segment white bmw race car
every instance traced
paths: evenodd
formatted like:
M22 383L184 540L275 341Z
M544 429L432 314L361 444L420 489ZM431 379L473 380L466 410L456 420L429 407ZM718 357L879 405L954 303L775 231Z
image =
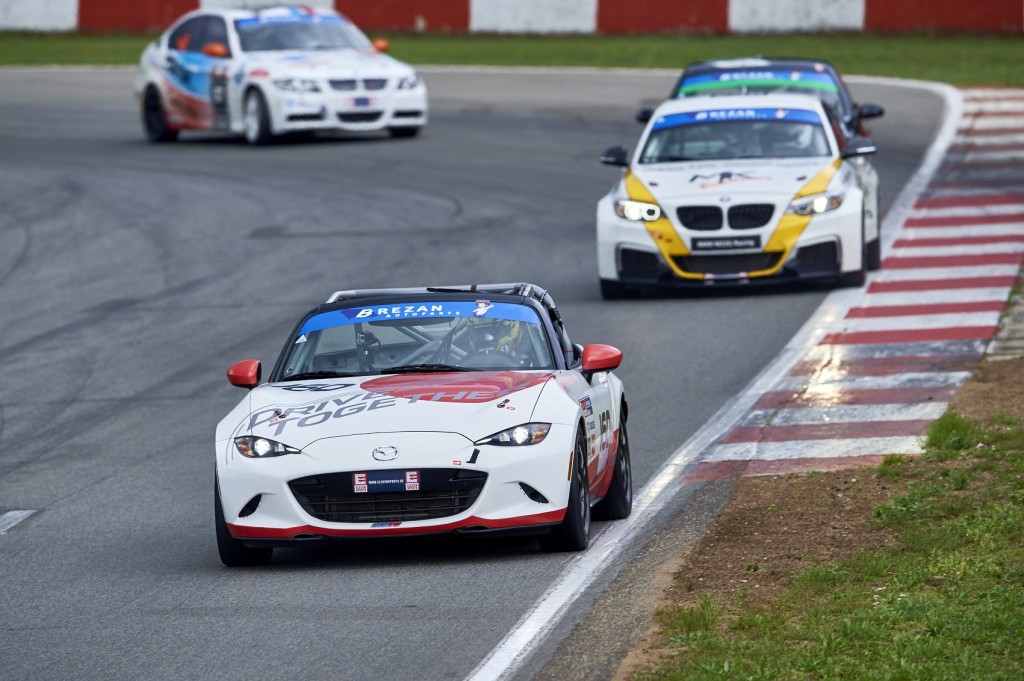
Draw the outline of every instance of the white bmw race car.
M218 130L244 134L249 143L265 144L284 132L324 130L367 131L387 130L395 137L415 136L427 122L427 88L413 68L384 54L386 41L370 41L356 26L335 11L304 6L274 6L261 9L207 9L187 13L144 51L135 85L146 137L155 143L176 140L181 129Z
M216 429L216 533L221 560L230 567L270 561L274 547L332 538L487 532L507 530L536 532L545 550L583 550L590 542L591 508L607 519L625 518L631 512L632 486L623 383L611 372L621 363L622 353L609 345L572 345L551 295L531 283L338 292L299 320L266 383L261 383L261 364L253 359L236 363L227 371L230 383L250 390Z
M749 284L826 279L849 285L862 285L866 271L880 267L878 174L865 158L876 150L868 138L845 134L833 111L816 97L788 94L685 98L661 103L650 119L631 158L626 147L611 147L600 160L624 168L622 176L597 206L597 251L602 293L607 298L622 297L643 288Z

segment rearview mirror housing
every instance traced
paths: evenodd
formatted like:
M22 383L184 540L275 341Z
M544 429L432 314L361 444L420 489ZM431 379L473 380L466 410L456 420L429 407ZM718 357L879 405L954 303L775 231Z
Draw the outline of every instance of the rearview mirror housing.
M621 145L608 148L600 158L600 162L604 164L623 167L628 167L628 157L629 151L627 147Z
M261 381L261 363L255 359L246 359L233 364L227 371L227 377L232 386L245 388L250 390L256 387Z

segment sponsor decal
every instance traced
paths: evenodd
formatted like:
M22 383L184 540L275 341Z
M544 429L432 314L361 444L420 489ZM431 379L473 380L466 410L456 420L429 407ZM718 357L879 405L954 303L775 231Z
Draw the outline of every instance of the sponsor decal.
M695 250L717 250L740 249L760 249L761 245L760 236L754 236L709 238L693 238L691 247Z
M303 333L295 342L295 344L299 344L307 342L307 336Z
M374 106L376 103L375 99L371 97L361 96L351 98L350 105L353 107L361 108Z
M761 91L772 89L783 89L794 88L830 92L838 92L838 84L826 73L823 65L818 64L811 70L742 70L706 73L690 76L680 85L679 94L683 96L694 95L711 91L728 91L743 88L755 88Z
M688 125L733 121L783 120L808 123L821 124L821 119L817 113L809 110L768 108L736 108L732 109L715 109L692 112L685 112L659 117L653 125L652 130Z
M352 387L355 384L347 383L342 383L338 384L305 384L283 385L274 386L290 392L329 392Z
M401 526L402 522L376 522L372 523L370 527L374 529L383 528L392 528Z
M478 403L489 402L543 383L553 376L549 373L537 374L512 371L482 372L418 375L412 374L383 376L362 383L363 388L378 394L408 399L410 403L422 401Z
M593 415L593 410L592 401L590 396L587 396L578 401L585 416L589 416Z
M260 425L273 429L273 435L278 436L287 429L313 427L322 425L334 419L339 419L361 413L390 408L398 405L395 398L377 393L369 392L358 392L298 407L284 407L274 406L251 413L249 420L249 432Z
M480 300L475 302L476 307L473 311L473 315L480 317L486 315L487 311L491 310L494 306L488 301L484 300Z
M460 460L453 460L452 465L457 466L462 466L463 462Z
M419 470L386 470L382 471L353 472L353 493L386 493L406 491L418 491L420 487Z
M719 173L705 174L694 174L690 180L690 184L703 180L705 181L698 183L698 188L705 189L730 184L747 181L769 181L773 178L766 176L760 176L752 175L746 172L724 171ZM729 197L722 197L722 202L727 202L732 199Z

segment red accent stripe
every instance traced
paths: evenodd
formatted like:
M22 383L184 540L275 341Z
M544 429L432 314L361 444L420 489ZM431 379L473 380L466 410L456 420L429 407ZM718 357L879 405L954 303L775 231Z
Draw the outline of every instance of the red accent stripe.
M793 473L817 472L843 470L864 467L877 467L887 458L885 454L872 455L841 457L802 458L771 460L756 460L750 461L743 472L743 476L783 475Z
M927 209L965 207L978 207L1024 203L1024 195L1018 194L994 194L990 195L974 195L948 196L921 198L915 202L915 208Z
M487 519L474 516L455 522L437 525L416 527L402 527L374 529L349 529L327 528L308 525L285 528L254 527L228 523L227 526L231 535L236 538L251 539L287 539L302 535L317 535L349 537L398 536L447 532L466 527L483 527L498 529L556 523L564 519L565 509L561 509L544 513L510 518L494 519Z
M830 334L824 338L820 344L879 344L902 343L948 341L978 339L989 339L999 330L997 325L981 327L956 327L933 329L909 329L877 331L850 332Z
M991 253L987 254L960 255L954 256L914 256L906 257L898 256L885 258L882 265L884 269L940 268L973 267L991 265L1010 264L1019 266L1024 258L1024 253Z
M727 461L701 462L687 468L680 482L682 484L692 484L731 478L745 474L749 462L744 460L731 460Z
M905 404L931 402L949 402L957 388L945 386L943 387L875 389L859 389L843 390L836 393L802 392L793 392L777 391L764 393L754 405L754 409L773 409L811 407L846 406L889 404Z
M945 216L910 218L905 221L903 226L907 228L922 227L938 227L953 226L999 224L1024 222L1024 213L1012 213L1014 214L959 216Z
M937 280L919 280L872 282L868 287L868 293L911 292L916 291L945 290L979 288L1012 288L1016 282L1016 277L1012 275L1005 276L977 277Z
M997 244L1008 243L1024 243L1024 234L1011 234L1009 235L975 236L965 237L951 237L908 239L898 239L893 242L893 248L935 247Z
M867 358L840 358L823 361L804 360L795 365L789 373L790 376L810 376L825 372L830 376L883 376L915 372L929 372L958 371L968 369L970 363L978 361L982 355L962 354L958 355L931 355Z
M847 314L846 318L877 318L907 316L980 312L1002 312L1005 306L1004 301L980 301L976 302L946 303L940 304L859 307L851 308Z
M783 442L834 439L851 439L873 437L917 436L925 433L932 420L921 420L893 421L869 421L846 423L825 423L772 426L738 427L730 431L726 437L721 440L721 444L764 442Z

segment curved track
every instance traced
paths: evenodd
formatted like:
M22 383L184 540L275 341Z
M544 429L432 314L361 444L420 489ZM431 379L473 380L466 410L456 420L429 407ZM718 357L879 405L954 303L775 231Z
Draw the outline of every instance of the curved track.
M635 477L639 489L664 460L770 360L816 308L827 290L750 291L607 304L598 299L593 241L593 207L615 176L595 160L607 145L636 142L635 108L669 90L674 74L425 70L432 97L432 120L422 138L402 142L374 136L291 141L256 150L231 137L188 136L178 145L153 146L143 142L130 92L130 70L0 71L0 407L0 511L38 511L0 537L0 676L7 678L151 678L461 679L478 663L572 558L542 554L530 539L462 540L443 538L366 542L280 552L266 569L226 570L217 559L212 526L212 434L215 423L242 395L223 378L229 363L250 356L270 362L297 316L338 288L529 280L551 289L577 342L608 342L624 349ZM919 162L942 112L931 94L888 86L861 86L858 95L886 106L890 114L875 125L884 202L893 198Z

